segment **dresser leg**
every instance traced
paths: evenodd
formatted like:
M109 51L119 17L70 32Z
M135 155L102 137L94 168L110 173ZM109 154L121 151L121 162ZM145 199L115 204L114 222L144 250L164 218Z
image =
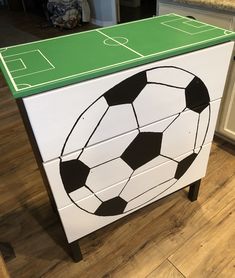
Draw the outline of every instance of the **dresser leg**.
M192 200L192 202L197 200L200 186L201 180L202 179L198 180L193 183L189 186L189 190L188 197L191 202Z
M83 259L79 244L78 240L75 241L71 243L69 243L70 248L72 257L74 261L74 262L78 262L82 260Z

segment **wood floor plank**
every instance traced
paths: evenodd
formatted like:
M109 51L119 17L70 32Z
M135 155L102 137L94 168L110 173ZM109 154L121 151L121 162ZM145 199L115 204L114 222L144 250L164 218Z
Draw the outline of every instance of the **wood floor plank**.
M10 278L9 274L4 261L2 256L0 252L0 277L3 278Z
M202 227L208 223L213 216L225 206L232 198L233 200L235 177L235 164L234 147L229 145L231 147L228 152L214 144L212 149L212 153L209 162L207 175L203 180L198 201L190 204L186 203L178 204L178 207L173 208L174 214L171 220L175 222L175 231L167 237L168 239L159 241L158 246L163 254L165 254L167 257L177 249L180 245L173 246L175 241L179 242L179 237L184 239L181 243L188 239ZM220 163L224 166L222 168Z
M131 277L141 278L146 276L155 269L157 265L161 265L161 262L166 258L161 253L158 248L156 244L154 242L150 242L145 244L145 245L141 247L141 250L137 250L136 255L135 253L133 257L127 259L126 262L127 263L123 263L117 267L118 268L112 270L112 271L106 274L110 276L117 278L121 278L126 276Z
M168 261L169 260L165 260L162 264L147 276L146 278L183 278L186 277L182 275L176 267L172 265L173 264Z
M220 273L217 269L218 274L217 277L222 278L234 277L235 275L235 256L221 271Z
M95 273L99 277L122 277L126 275L128 276L141 277L145 276L157 267L165 258L158 249L155 243L153 235L159 232L150 223L155 221L154 216L159 217L159 213L153 207L147 212L143 212L122 220L91 235L81 240L81 249L88 251L84 253L84 260L78 264L71 265L67 269L67 262L62 262L54 268L45 273L44 277L52 277L57 276L61 277L64 269L72 276L75 275L86 277L93 277ZM170 208L172 204L166 203L165 209ZM137 222L139 222L139 228L136 227ZM150 229L155 229L155 231L150 232ZM146 224L141 223L142 221Z
M235 190L230 194L234 196L230 201L226 203L226 206L213 217L211 218L209 222L188 240L173 254L168 259L187 277L215 277L226 268L229 262L232 261L235 255ZM234 187L235 183L232 180L231 183Z
M124 225L128 229L124 231L124 227L116 228L110 230L110 235L107 236L109 232L104 230L106 237L104 241L100 232L96 233L100 241L102 252L93 248L93 254L96 258L97 262L91 260L92 255L88 255L85 259L90 261L90 266L85 268L74 266L70 266L69 273L76 273L80 274L85 273L90 277L95 273L100 274L100 278L103 274L119 277L135 273L136 276L143 274L146 269L144 260L138 260L143 256L140 250L154 250L156 245L156 251L160 253L163 259L172 252L176 250L189 238L195 234L200 228L205 226L213 216L212 212L217 213L226 206L226 201L232 200L234 195L234 186L230 182L227 186L222 188L228 193L222 192L221 196L218 191L217 196L206 203L207 205L203 211L195 202L195 207L179 194L162 202L159 208L155 208L152 206L150 211L142 213L143 217L137 213L133 219L129 219ZM51 277L59 275L63 272L63 263L45 275L45 277ZM142 248L136 248L142 241L147 241L149 245L154 247ZM156 254L152 253L156 259L155 267L162 261L158 261ZM151 253L146 252L146 257L151 256ZM108 264L102 265L102 261L108 262ZM119 246L117 251L117 241L122 247ZM222 198L223 194L227 199ZM218 201L220 195L221 202ZM108 250L112 245L112 250ZM86 249L88 247L81 245ZM180 219L178 223L177 217ZM125 242L129 242L128 246ZM148 222L150 218L152 221Z

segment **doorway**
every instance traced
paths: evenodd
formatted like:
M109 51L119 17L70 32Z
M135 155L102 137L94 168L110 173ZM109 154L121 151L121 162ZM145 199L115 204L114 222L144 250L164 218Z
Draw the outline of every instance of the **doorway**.
M156 1L158 0L120 0L120 23L122 23L141 19L151 17L155 15L156 15Z

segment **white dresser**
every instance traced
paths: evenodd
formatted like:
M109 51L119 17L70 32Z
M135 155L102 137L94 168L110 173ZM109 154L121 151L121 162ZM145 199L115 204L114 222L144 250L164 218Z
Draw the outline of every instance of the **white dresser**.
M79 239L147 205L189 185L189 198L192 202L197 199L200 181L205 175L217 118L234 44L235 33L177 15L171 14L166 16L153 18L109 28L105 28L83 33L4 49L0 49L0 66L19 106L28 132L55 211L58 213L75 261L83 259L78 244ZM86 41L92 41L95 46L89 45L94 51L88 53L82 65L83 52L76 50L83 45L87 48ZM63 49L67 49L67 56L60 56ZM69 56L71 51L75 51L75 55ZM141 41L139 34L142 30Z

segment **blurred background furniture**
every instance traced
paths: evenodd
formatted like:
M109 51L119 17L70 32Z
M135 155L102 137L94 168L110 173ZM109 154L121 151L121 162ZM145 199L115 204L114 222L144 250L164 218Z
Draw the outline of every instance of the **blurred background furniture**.
M185 0L183 4L180 0L173 1L165 0L159 0L156 10L158 15L161 15L171 13L176 13L185 16L191 16L198 20L230 30L235 31L235 1L227 1L227 7L222 1L216 5L214 4L211 8L212 3L208 0L204 0L203 5L193 5L190 0L186 1ZM223 138L232 143L235 144L235 51L234 49L233 59L230 66L230 72L228 76L226 85L224 93L222 100L220 111L218 118L216 130L216 135Z

